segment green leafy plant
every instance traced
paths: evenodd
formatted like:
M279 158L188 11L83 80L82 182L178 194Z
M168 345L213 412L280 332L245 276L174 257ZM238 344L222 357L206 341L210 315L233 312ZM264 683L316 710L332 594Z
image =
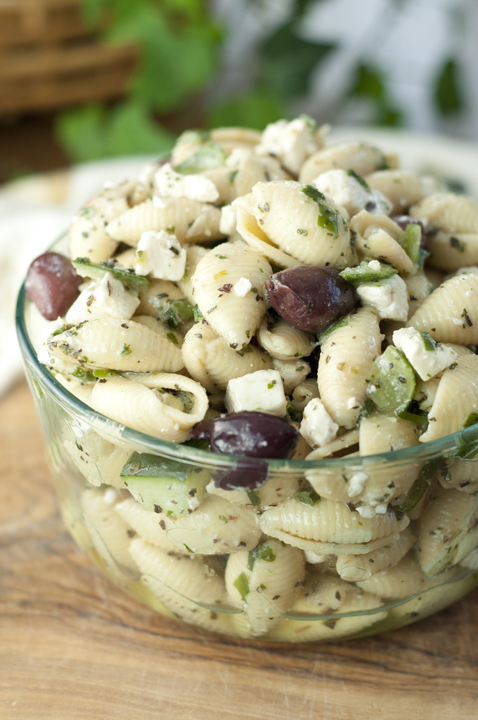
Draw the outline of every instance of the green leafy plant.
M208 11L204 0L82 0L84 22L95 31L103 42L113 45L134 44L138 53L138 64L130 82L126 98L113 106L102 104L87 105L64 112L58 116L56 128L58 138L73 160L80 161L112 156L137 153L160 153L170 149L175 136L158 121L158 116L181 110L211 81L217 66L217 48L222 36L221 30Z

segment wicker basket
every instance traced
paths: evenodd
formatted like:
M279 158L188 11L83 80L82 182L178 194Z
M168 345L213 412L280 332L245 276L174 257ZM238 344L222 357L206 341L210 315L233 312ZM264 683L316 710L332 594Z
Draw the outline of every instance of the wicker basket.
M0 115L6 116L31 111L53 110L75 104L98 100L113 99L122 95L135 66L137 54L133 46L104 47L82 23L79 0L0 0Z

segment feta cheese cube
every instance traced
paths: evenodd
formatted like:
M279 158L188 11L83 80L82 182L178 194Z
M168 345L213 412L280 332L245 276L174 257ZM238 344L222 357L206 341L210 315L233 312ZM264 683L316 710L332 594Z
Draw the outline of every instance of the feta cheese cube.
M127 290L121 281L113 277L110 273L106 272L100 282L92 282L80 294L66 314L66 322L77 325L82 321L105 317L121 318L127 320L131 318L140 303L137 293Z
M307 405L304 410L303 417L300 428L300 432L308 444L314 447L319 447L327 444L335 439L339 426L334 422L321 401L317 398L313 398Z
M409 303L407 286L402 278L395 274L394 276L380 281L360 284L357 288L357 292L363 305L371 306L376 308L381 318L406 321L408 317L408 303Z
M245 278L246 277L242 277L233 285L233 293L240 297L245 297L250 290L252 289L252 285L249 279Z
M213 202L217 201L219 197L219 193L213 181L201 174L192 174L186 175L180 174L175 171L170 163L165 163L155 174L155 185L160 196L165 197L182 197L203 202Z
M347 171L342 169L334 169L321 174L310 183L328 197L336 204L346 209L351 217L364 209L374 214L388 214L393 208L392 203L380 192L367 187L366 183L363 184L352 175L349 175Z
M184 275L186 264L186 250L177 239L175 235L162 230L158 232L148 231L142 234L138 244L136 253L135 272L139 275L150 275L154 278L175 281L181 280Z
M426 380L433 377L451 365L458 357L456 351L449 347L435 342L414 328L411 327L398 330L393 333L393 341L398 350L403 352L421 379Z
M308 157L319 149L310 126L305 118L299 117L290 122L283 120L267 125L261 136L261 141L255 148L256 153L260 155L275 155L286 169L297 176L301 166Z
M233 235L236 231L237 219L237 212L236 208L231 205L226 205L221 208L221 215L219 227L220 232L225 235L229 236Z
M225 406L229 412L252 411L266 412L283 417L286 413L287 403L280 374L275 370L260 370L228 381L225 398Z
M347 493L349 497L356 497L361 494L364 488L365 483L368 478L368 474L362 472L355 473L349 478L347 486Z

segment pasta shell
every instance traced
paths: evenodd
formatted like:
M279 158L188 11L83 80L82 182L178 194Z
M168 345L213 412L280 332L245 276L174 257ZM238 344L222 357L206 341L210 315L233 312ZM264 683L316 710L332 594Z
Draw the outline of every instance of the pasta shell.
M158 318L167 308L172 303L185 297L184 292L174 283L167 280L153 279L145 292L140 293L140 303L136 311L136 315L148 315Z
M422 569L428 576L432 576L460 562L478 543L478 497L472 496L454 489L445 490L441 486L437 485L424 510L420 519L419 537L417 545L419 562Z
M297 411L302 412L311 400L315 398L320 398L320 394L318 388L317 381L312 378L308 378L301 383L293 390L291 402Z
M415 537L410 528L406 528L400 535L397 540L370 553L356 556L354 555L339 555L337 558L337 571L342 579L351 582L362 581L377 573L387 570L397 565L404 556L408 553L415 541Z
M420 201L428 194L427 189L427 178L424 182L419 175L411 172L400 170L381 170L371 174L366 177L366 181L371 188L384 194L393 204L392 214L402 214L412 205Z
M334 169L352 169L361 176L369 175L384 165L385 159L383 153L377 148L362 142L356 142L333 145L318 151L305 161L299 173L300 182L309 183L322 173Z
M284 613L290 609L298 595L302 592L302 586L305 576L305 564L303 552L295 548L284 546L277 540L268 539L257 548L260 552L255 559L253 553L240 552L230 556L227 563L225 577L226 589L231 603L240 608L244 607L246 636L258 637L267 633L278 623Z
M364 257L377 259L389 263L401 273L411 275L417 272L417 268L397 240L403 235L402 229L390 218L384 215L375 215L363 210L350 220L350 228L358 235L355 239L355 245L359 253Z
M310 355L315 346L315 337L311 334L297 329L284 320L280 319L276 324L269 324L267 316L262 322L257 333L257 338L260 346L272 357L281 360L289 360L293 358L305 357Z
M240 551L252 549L258 543L261 533L255 513L248 509L231 503L227 500L215 495L208 495L196 510L190 515L174 519L170 518L171 526L167 533L168 539L177 547L182 549L189 548L191 552L214 555L228 553L235 553Z
M194 305L195 303L193 292L192 278L199 262L202 259L207 255L208 249L198 245L191 245L187 248L186 255L186 266L183 278L177 283L184 296Z
M115 511L115 505L122 499L121 494L112 488L99 490L89 487L82 496L81 503L85 519L90 533L90 537L96 550L110 572L118 574L115 564L127 570L136 574L137 569L129 554L129 545L131 541L131 532L129 526Z
M478 406L478 357L474 355L466 355L458 358L451 368L444 371L439 383L428 417L429 424L427 430L420 438L420 442L428 442L458 431L462 429L470 414L475 413Z
M118 503L115 507L116 512L132 529L137 536L151 544L164 550L189 555L188 551L183 548L178 548L170 542L167 537L167 529L170 525L169 519L163 514L145 510L138 505L133 498L131 498Z
M431 266L448 272L452 272L468 266L472 266L478 264L478 233L454 233L439 231L427 234L427 250L431 253L426 263Z
M271 358L254 345L247 345L242 352L238 353L207 324L199 323L191 328L186 335L182 347L182 355L186 368L191 376L205 387L208 391L213 392L218 389L225 390L230 379L239 377L263 369L270 369L272 365Z
M406 598L412 596L430 588L437 584L437 581L427 577L420 567L419 563L415 559L412 554L408 554L396 566L373 575L368 579L356 583L359 587L381 598L389 600L397 600Z
M415 423L395 416L382 413L373 413L370 417L361 417L359 443L361 456L365 456L398 450L402 448L414 446L419 443L419 429ZM420 463L407 464L406 470L401 464L394 466L390 463L385 470L378 465L365 466L366 479L363 485L363 489L357 494L348 495L356 501L359 497L366 504L386 503L408 491L417 478L420 468Z
M307 505L294 498L287 500L274 508L267 510L261 517L260 525L264 533L278 538L277 530L281 531L281 540L285 534L289 539L289 543L297 546L295 540L305 539L320 543L327 543L341 545L363 545L399 532L409 524L408 518L404 515L400 520L392 511L370 518L363 517L357 512L350 510L347 505L323 498L313 506Z
M147 231L157 232L174 228L174 233L180 242L192 241L213 240L222 237L219 230L220 210L213 206L197 201L181 198L153 198L133 207L117 217L107 225L106 230L109 236L117 241L121 240L133 246L137 245L143 233Z
M132 320L124 321L112 318L86 321L77 326L58 335L47 346L52 356L60 358L65 355L85 367L90 368L100 367L114 370L133 371L176 371L181 369L183 365L180 349L169 339Z
M380 333L378 317L374 309L370 307L362 307L356 314L349 316L347 324L331 331L322 345L318 368L318 385L321 399L328 412L335 422L348 429L355 426L366 396L366 391L374 359L380 352L382 337ZM352 405L351 398L357 401Z
M128 210L125 189L114 188L106 190L100 195L87 203L74 219L69 232L70 257L74 259L78 257L87 257L94 263L110 259L119 243L106 232L106 225L115 218Z
M478 342L478 274L465 274L452 277L447 280L428 297L424 301L407 323L407 327L413 327L420 331L426 331L438 342L456 343L460 345L474 344Z
M95 432L91 431L80 436L73 441L66 439L62 442L68 454L79 471L92 485L99 486L103 484L110 485L119 488L123 488L124 484L120 476L121 471L131 453L129 449L118 447L107 441Z
M335 232L318 224L320 208L319 204L303 192L305 186L293 181L276 181L278 182L256 183L251 194L237 200L237 207L253 216L269 240L269 244L275 245L280 251L304 264L313 265L323 265L327 262L330 267L341 269L355 264L355 253L350 241L350 236L346 221L328 198L326 204L335 215L336 225ZM238 232L242 231L238 217Z
M184 442L188 437L187 429L204 417L201 413L195 412L189 414L164 404L161 399L162 395L150 389L140 382L135 382L119 376L114 376L101 383L95 383L89 402L92 408L122 424L158 438L173 442ZM196 393L199 397L204 392L204 397L200 405L207 408L207 399L204 389L197 384ZM175 378L180 377L182 381L187 379L182 376L172 375L168 377Z
M267 309L264 286L265 281L272 272L270 265L263 256L241 243L225 243L212 249L198 264L192 280L194 297L203 316L215 331L234 349L239 351L250 342ZM243 278L249 281L251 288L243 295L236 294L235 287L237 282Z
M207 566L199 559L169 553L141 539L136 539L131 542L130 551L142 574L141 580L161 602L177 617L187 622L209 630L226 633L230 631L230 619L227 614L215 611L214 607L223 605L224 587L223 581Z
M237 213L237 232L253 250L257 251L271 262L281 267L293 267L301 264L301 261L292 257L275 246L260 227L255 218L238 205L235 205ZM238 201L242 202L242 197Z
M411 216L424 221L431 227L452 233L465 233L478 234L478 205L474 200L466 196L449 193L436 193L425 198L419 203L413 206L410 211Z

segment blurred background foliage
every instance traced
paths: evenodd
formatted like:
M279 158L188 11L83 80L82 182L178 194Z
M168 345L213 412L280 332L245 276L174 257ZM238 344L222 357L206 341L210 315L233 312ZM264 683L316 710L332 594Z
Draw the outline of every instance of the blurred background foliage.
M337 42L326 42L305 38L301 30L301 23L312 5L320 4L321 0L292 0L280 19L262 34L247 62L250 72L246 87L231 88L229 95L209 93L221 71L221 48L228 43L232 30L220 21L212 5L204 0L81 0L84 22L98 33L103 43L110 44L134 43L138 52L138 61L125 98L117 104L89 104L59 113L56 123L57 136L70 157L76 161L130 154L163 152L171 147L176 131L193 126L238 125L262 128L268 123L294 114L294 102L308 95L317 70L331 54L340 50ZM378 125L402 126L407 124L406 114L390 93L387 72L368 58L358 58L341 99L341 107L353 98L368 106L369 121ZM438 113L448 116L460 113L464 107L459 64L455 58L445 57L436 71L432 99ZM247 0L251 11L264 14L267 9L267 0ZM398 12L410 0L394 0Z

